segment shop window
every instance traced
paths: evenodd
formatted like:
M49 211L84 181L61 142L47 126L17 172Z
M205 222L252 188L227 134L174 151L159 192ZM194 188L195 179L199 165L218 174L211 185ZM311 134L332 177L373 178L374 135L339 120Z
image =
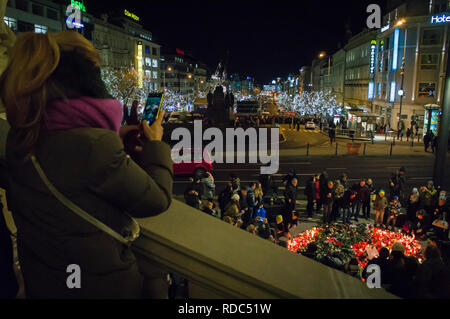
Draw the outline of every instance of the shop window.
M419 90L418 93L419 98L423 98L428 97L434 98L436 93L435 84L436 83L419 83L418 90Z

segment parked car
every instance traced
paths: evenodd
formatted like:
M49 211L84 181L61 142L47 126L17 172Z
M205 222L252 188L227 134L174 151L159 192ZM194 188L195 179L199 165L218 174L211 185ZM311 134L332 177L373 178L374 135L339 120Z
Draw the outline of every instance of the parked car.
M198 177L202 177L206 172L213 173L213 164L209 152L201 150L195 149L183 149L184 153L176 155L172 154L173 165L173 169L174 175L188 175ZM203 151L203 155L201 163L195 163L194 159L196 154L201 156ZM181 162L183 158L186 153L190 154L189 155L188 160Z
M184 120L186 115L186 112L176 111L178 112L172 112L169 117L167 121L167 123L175 124L178 123L183 123Z
M307 121L305 125L305 126L306 129L310 129L315 130L316 126L316 124L312 121Z

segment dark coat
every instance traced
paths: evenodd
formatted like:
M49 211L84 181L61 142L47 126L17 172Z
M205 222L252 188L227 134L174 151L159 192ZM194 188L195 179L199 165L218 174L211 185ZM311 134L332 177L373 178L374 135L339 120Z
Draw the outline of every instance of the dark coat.
M38 175L30 160L24 161L13 152L18 142L14 132L9 133L6 155L11 182L8 200L18 231L18 243L19 259L24 278L27 297L32 298L137 298L142 296L142 278L137 266L136 259L130 248L81 218L63 205L52 195ZM160 141L147 141L144 145L140 168L124 151L124 147L118 134L111 130L92 128L80 128L42 133L36 146L36 157L48 178L58 190L91 215L121 233L129 219L123 212L138 218L142 218L157 215L167 210L171 202L172 184L172 163L170 146ZM68 289L66 283L68 275L66 266L77 263L81 269L81 289Z
M313 178L312 178L307 181L306 186L304 191L305 195L309 198L307 199L310 200L316 199L316 188L315 183Z
M292 185L293 184L288 184L284 192L285 208L286 210L291 212L295 209L296 201L296 196L297 188ZM290 204L289 201L289 200L291 200Z
M350 197L354 194L356 195L354 191L350 189L348 189L344 194L343 201L342 199L342 204L344 208L354 207L356 203L357 197L352 198Z

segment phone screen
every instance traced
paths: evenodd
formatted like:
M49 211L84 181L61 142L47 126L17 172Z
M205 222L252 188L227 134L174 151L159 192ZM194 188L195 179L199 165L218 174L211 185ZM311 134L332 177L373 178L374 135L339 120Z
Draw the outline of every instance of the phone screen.
M147 120L148 124L151 125L157 119L161 109L163 100L163 93L150 93L147 98L146 104L143 113L143 120Z

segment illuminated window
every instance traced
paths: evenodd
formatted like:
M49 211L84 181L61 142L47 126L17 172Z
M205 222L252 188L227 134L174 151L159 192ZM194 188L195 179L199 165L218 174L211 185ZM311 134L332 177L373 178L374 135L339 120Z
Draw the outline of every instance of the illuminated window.
M157 68L158 66L158 61L156 59L152 59L152 67Z
M157 79L158 77L158 72L156 71L151 72L153 73L153 79Z
M435 87L435 83L419 83L418 94L419 98L423 98L428 97L434 98L435 96L436 91Z
M17 20L13 18L7 17L5 15L4 20L5 24L12 30L15 31L17 31Z
M150 54L150 47L146 45L145 48L145 54Z
M421 56L421 69L437 69L438 59L438 55L436 54L424 54L422 55Z
M151 76L151 71L149 70L145 70L145 73L146 77L150 78Z
M44 34L47 33L47 27L45 26L39 25L35 25L35 33L40 33Z
M147 57L145 59L145 65L149 67L151 67L151 59Z

